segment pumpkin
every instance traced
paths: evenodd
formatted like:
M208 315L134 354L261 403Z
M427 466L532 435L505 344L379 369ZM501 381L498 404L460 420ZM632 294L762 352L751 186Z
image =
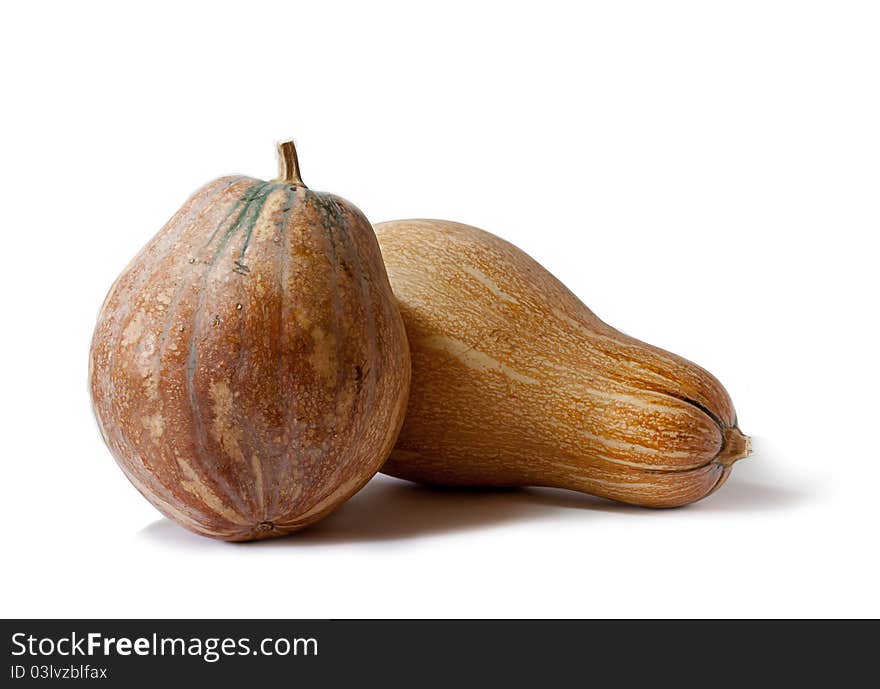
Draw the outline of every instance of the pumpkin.
M731 398L715 377L692 362L628 336L607 325L543 267L518 248L489 233L470 226L439 220L405 220L378 224L375 229L409 337L413 369L408 413L396 447L382 471L394 476L430 484L458 486L545 486L567 488L637 505L660 507L680 506L705 497L725 482L735 461L749 454L749 439L740 432Z
M94 333L90 355L90 386L95 416L108 447L128 479L163 515L202 535L234 542L284 535L315 522L353 495L382 466L404 418L411 366L405 333L370 223L356 207L340 197L308 189L301 179L293 142L280 143L281 175L271 182L238 175L216 179L194 193L119 276L103 304Z

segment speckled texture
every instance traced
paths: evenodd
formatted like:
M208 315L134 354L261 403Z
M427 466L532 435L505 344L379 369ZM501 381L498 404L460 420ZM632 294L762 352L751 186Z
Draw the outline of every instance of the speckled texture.
M478 486L540 485L570 488L629 503L659 507L686 504L702 498L724 482L734 461L748 453L748 440L737 430L733 403L714 376L689 361L626 336L602 322L562 284L521 250L493 235L473 227L438 220L406 220L378 224L375 229L409 337L413 369L409 408L398 442L383 471L394 476L434 484Z
M90 382L95 414L107 445L130 481L163 514L197 533L226 540L247 540L282 535L316 521L354 493L378 470L391 448L403 418L411 368L404 329L392 295L373 231L361 212L343 199L282 181L266 182L242 176L217 179L195 193L120 275L104 302L93 338L90 360Z

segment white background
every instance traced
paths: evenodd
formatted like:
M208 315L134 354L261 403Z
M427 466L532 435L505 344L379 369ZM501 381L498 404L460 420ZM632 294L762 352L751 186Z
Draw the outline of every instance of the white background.
M439 3L141 3L5 3L0 18L2 206L3 517L2 616L226 617L497 616L880 616L878 549L878 231L880 227L880 16L875 2ZM534 490L487 494L433 492L381 476L329 518L305 533L280 541L236 546L199 538L164 520L129 485L103 445L91 415L86 382L88 344L98 308L116 274L198 185L225 173L275 176L274 142L294 136L307 185L350 198L374 221L421 216L465 221L502 235L536 257L613 326L702 363L725 383L757 448L719 493L693 507L661 512L622 507L566 491Z

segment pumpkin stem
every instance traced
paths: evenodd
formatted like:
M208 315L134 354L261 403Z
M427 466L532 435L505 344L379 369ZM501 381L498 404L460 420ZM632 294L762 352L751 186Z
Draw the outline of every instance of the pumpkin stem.
M296 150L293 141L283 141L278 144L279 164L279 177L274 181L278 181L296 186L308 187L301 180L298 160Z

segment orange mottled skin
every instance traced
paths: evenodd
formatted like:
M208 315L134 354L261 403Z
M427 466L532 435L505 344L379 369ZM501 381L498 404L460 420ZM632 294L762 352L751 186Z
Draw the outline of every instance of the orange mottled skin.
M391 283L400 306L412 351L412 384L406 419L394 451L382 471L388 474L425 483L466 486L536 485L569 488L633 504L658 507L683 505L704 497L723 483L733 462L748 453L748 441L737 429L734 408L726 391L710 373L685 359L626 336L601 321L561 283L521 250L489 233L461 224L437 220L402 220L375 226Z

